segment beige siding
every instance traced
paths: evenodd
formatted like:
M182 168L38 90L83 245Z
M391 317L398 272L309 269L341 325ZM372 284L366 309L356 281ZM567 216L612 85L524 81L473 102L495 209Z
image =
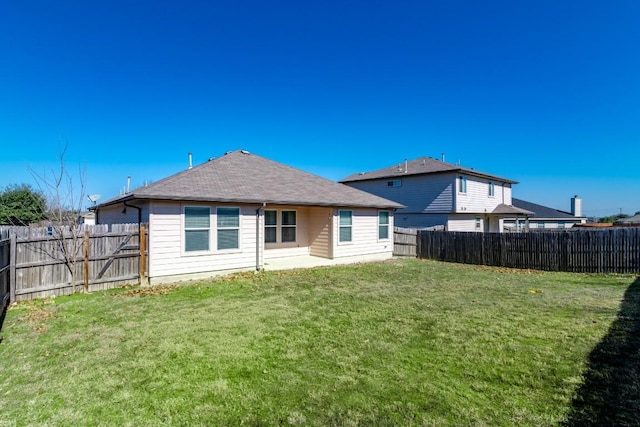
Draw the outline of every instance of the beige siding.
M393 214L391 211L389 218L389 239L383 240L378 240L378 210L374 209L343 209L353 211L352 220L352 242L339 242L339 211L337 208L334 213L333 226L333 258L350 257L355 257L363 255L384 254L391 256L393 252Z
M332 253L331 249L332 245L331 234L331 226L333 213L331 208L315 208L310 210L309 223L310 255L327 258L332 258Z
M150 240L149 244L150 260L149 273L151 277L183 275L198 273L240 269L255 268L256 264L256 206L240 206L240 246L239 250L221 251L216 250L216 222L215 211L216 205L198 204L203 206L209 206L211 211L210 250L205 253L184 253L183 208L186 204L176 203L163 203L157 202L152 205L152 213L150 219ZM185 206L193 206L197 204L191 203Z
M309 208L303 207L284 206L272 207L267 206L264 210L273 210L277 211L278 221L277 232L276 232L278 243L265 243L265 250L264 255L265 259L281 257L305 255L309 255ZM281 238L281 215L282 211L296 211L296 242L280 242Z
M479 218L479 229L477 226L476 215L450 215L448 220L447 227L447 231L461 231L476 232L480 232L484 231L484 223L485 219L481 215Z

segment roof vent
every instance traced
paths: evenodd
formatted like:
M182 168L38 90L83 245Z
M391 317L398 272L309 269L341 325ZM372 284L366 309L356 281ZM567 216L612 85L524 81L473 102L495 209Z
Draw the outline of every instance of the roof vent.
M241 153L244 154L250 154L250 152L246 150L241 150Z

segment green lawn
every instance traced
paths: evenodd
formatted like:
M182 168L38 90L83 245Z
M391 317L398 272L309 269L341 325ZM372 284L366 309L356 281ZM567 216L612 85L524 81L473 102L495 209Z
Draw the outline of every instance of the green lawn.
M529 272L404 259L361 265L241 275L171 287L130 288L23 303L11 307L4 322L0 347L0 425L115 425L122 426L193 425L433 426L588 425L614 420L638 424L638 377L640 348L638 324L640 284L633 276Z

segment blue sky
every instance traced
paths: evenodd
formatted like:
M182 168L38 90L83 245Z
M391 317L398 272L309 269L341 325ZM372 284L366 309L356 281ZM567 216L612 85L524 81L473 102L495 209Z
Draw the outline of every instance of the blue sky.
M447 161L518 181L513 196L567 211L572 195L581 195L586 215L631 214L640 210L640 24L640 1L331 1L315 2L293 1L24 1L4 2L0 8L0 186L34 182L33 173L54 169L63 144L69 144L65 163L70 170L87 169L86 192L102 194L102 200L120 194L130 175L132 187L157 180L186 168L190 151L196 164L239 148L337 181L354 172L373 170L422 156L445 157Z

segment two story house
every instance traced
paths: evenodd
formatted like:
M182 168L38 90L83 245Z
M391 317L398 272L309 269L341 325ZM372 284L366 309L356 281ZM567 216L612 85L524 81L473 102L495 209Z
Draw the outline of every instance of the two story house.
M450 231L503 232L505 218L514 218L524 223L533 212L512 205L512 186L516 181L481 172L473 169L459 166L428 157L423 157L374 171L356 173L341 180L342 183L396 202L407 207L395 211L395 225L400 227L423 228L440 226Z

